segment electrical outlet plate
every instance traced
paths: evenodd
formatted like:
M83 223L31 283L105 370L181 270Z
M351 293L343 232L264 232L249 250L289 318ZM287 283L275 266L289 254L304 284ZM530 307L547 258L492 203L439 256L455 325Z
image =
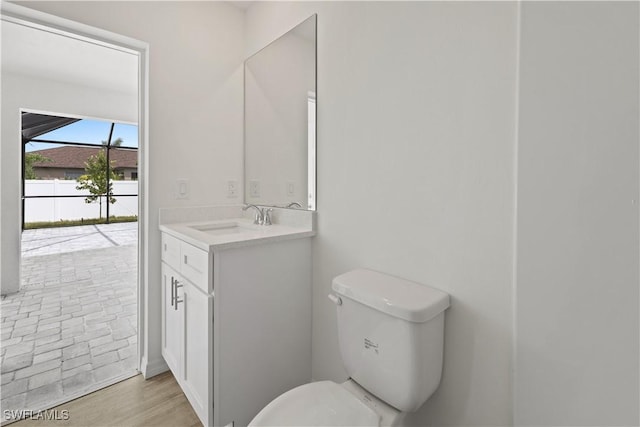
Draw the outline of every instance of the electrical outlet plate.
M227 183L227 197L230 198L236 198L238 195L238 182L235 180L228 180Z
M250 197L255 198L261 197L260 196L260 182L257 180L252 180L250 181L249 182L249 191Z

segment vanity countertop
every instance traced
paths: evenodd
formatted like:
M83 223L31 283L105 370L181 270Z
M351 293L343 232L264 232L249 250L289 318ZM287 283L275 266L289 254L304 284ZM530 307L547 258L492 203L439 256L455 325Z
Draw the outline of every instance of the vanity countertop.
M169 234L205 251L230 249L273 242L314 236L316 233L311 228L276 224L266 226L253 224L252 220L244 218L232 218L219 220L164 224L160 226L160 230Z

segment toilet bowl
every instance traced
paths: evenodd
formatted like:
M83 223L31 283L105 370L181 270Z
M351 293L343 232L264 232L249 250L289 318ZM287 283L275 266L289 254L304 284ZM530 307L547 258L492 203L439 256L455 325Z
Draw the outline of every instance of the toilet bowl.
M340 384L330 381L322 381L309 383L293 389L281 395L264 408L252 421L249 425L255 427L264 426L398 426L403 416L401 412L368 393L352 380Z
M417 410L433 394L440 382L442 369L444 330L444 312L449 306L449 295L437 289L370 270L359 269L337 276L332 283L333 294L328 297L336 304L340 353L350 379L341 384L330 381L312 382L285 392L262 409L248 426L401 426L406 414Z

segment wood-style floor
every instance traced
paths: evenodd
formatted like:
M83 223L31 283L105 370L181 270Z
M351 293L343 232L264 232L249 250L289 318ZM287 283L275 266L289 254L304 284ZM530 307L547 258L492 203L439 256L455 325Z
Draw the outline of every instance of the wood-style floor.
M54 408L52 411L57 411L58 418L62 418L62 410L68 410L68 420L49 420L27 419L11 424L11 427L44 426L85 427L120 426L137 426L198 427L202 425L170 371L146 380L140 374L134 377Z

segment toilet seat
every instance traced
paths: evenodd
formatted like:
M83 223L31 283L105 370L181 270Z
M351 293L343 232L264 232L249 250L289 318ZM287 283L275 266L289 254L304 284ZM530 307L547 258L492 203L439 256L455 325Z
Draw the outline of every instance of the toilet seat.
M274 400L259 412L249 425L254 427L261 426L380 426L380 416L362 402L355 396L339 384L329 381L320 381L303 385L288 391Z

